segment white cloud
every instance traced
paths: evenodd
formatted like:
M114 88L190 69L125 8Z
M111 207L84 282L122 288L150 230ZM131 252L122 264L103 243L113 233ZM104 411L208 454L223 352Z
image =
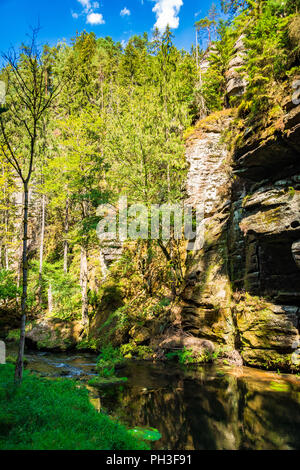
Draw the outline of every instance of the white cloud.
M90 0L77 0L85 9L90 10L92 6Z
M105 24L105 22L102 14L99 13L95 13L93 12L88 14L86 19L87 23L94 25Z
M105 21L102 14L95 11L100 8L100 5L98 1L84 0L77 0L77 1L82 7L82 12L78 13L71 11L71 16L75 19L79 18L81 16L85 16L86 18L86 23L93 25L96 25L105 24Z
M178 15L180 11L181 6L183 6L183 0L153 0L157 2L156 3L152 10L156 15L157 20L154 26L158 28L160 31L164 31L169 24L169 28L177 29L179 25L179 19Z
M130 10L126 7L125 7L121 10L120 15L123 16L130 16L131 14Z

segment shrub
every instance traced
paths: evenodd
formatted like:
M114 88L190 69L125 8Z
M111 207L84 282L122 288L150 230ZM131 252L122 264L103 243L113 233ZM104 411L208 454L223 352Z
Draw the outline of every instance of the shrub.
M18 289L12 272L7 270L0 270L0 301L7 301L16 298L17 294L20 293L20 289Z
M105 377L111 377L115 375L115 366L121 363L124 359L119 349L113 347L110 343L104 346L103 346L97 360L97 369L100 376Z

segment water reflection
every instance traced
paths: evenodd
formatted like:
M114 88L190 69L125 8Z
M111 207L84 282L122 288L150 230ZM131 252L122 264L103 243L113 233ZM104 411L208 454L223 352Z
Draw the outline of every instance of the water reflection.
M203 367L196 371L184 372L165 367L146 364L132 364L121 372L130 378L129 383L117 389L101 392L101 403L105 410L130 426L144 426L158 428L163 438L153 446L157 449L181 450L250 449L300 449L300 384L298 379L281 377L275 374L243 368L238 371L222 371L210 366Z
M132 428L139 426L158 428L163 438L154 444L154 448L174 450L255 449L300 449L300 377L289 375L282 375L249 368L221 368L208 365L192 370L182 370L172 363L162 364L140 363L132 363L120 371L120 376L128 376L128 382L122 386L101 390L89 387L91 401L98 411L107 412ZM79 353L47 353L32 351L27 351L28 368L46 376L65 377L87 380L95 373L96 355ZM10 344L9 354L16 354Z

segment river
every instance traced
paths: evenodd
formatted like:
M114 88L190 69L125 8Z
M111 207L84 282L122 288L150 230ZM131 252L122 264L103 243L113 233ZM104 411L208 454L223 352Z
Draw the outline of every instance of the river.
M129 378L124 385L110 387L102 390L88 386L91 401L98 411L108 414L118 419L129 427L152 427L158 429L163 437L152 445L156 449L180 450L249 449L300 449L300 377L288 374L281 374L244 367L230 367L209 365L199 366L193 369L180 367L173 363L129 362L118 374ZM43 375L51 377L62 377L79 379L95 375L96 356L88 353L58 353L27 351L26 356L28 363L26 367Z

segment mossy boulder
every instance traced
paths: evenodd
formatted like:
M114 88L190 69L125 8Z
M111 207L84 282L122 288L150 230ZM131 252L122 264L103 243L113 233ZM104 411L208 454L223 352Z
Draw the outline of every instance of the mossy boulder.
M84 331L84 327L80 321L64 321L53 318L48 318L38 321L26 334L26 341L39 349L54 350L59 350L63 351L74 348L81 341Z
M139 326L137 325L132 328L129 333L130 335L134 340L136 344L144 344L150 341L151 337L151 330L143 326Z
M244 362L249 365L253 365L270 369L281 369L294 371L298 369L297 361L295 359L295 351L300 343L299 338L299 333L297 327L297 315L292 313L290 307L285 308L271 303L257 297L246 294L244 298L238 302L235 308L236 312L236 320L238 329L242 352L241 352Z
M288 353L284 354L281 352L271 349L255 349L245 347L242 352L242 356L244 361L246 365L267 369L273 370L277 370L292 372L296 372L300 370L299 364L295 363L293 359L293 353Z
M214 345L211 341L191 336L179 334L174 334L169 336L162 341L159 345L160 348L166 351L186 349L186 350L190 350L199 355L209 353L213 353L215 349Z

